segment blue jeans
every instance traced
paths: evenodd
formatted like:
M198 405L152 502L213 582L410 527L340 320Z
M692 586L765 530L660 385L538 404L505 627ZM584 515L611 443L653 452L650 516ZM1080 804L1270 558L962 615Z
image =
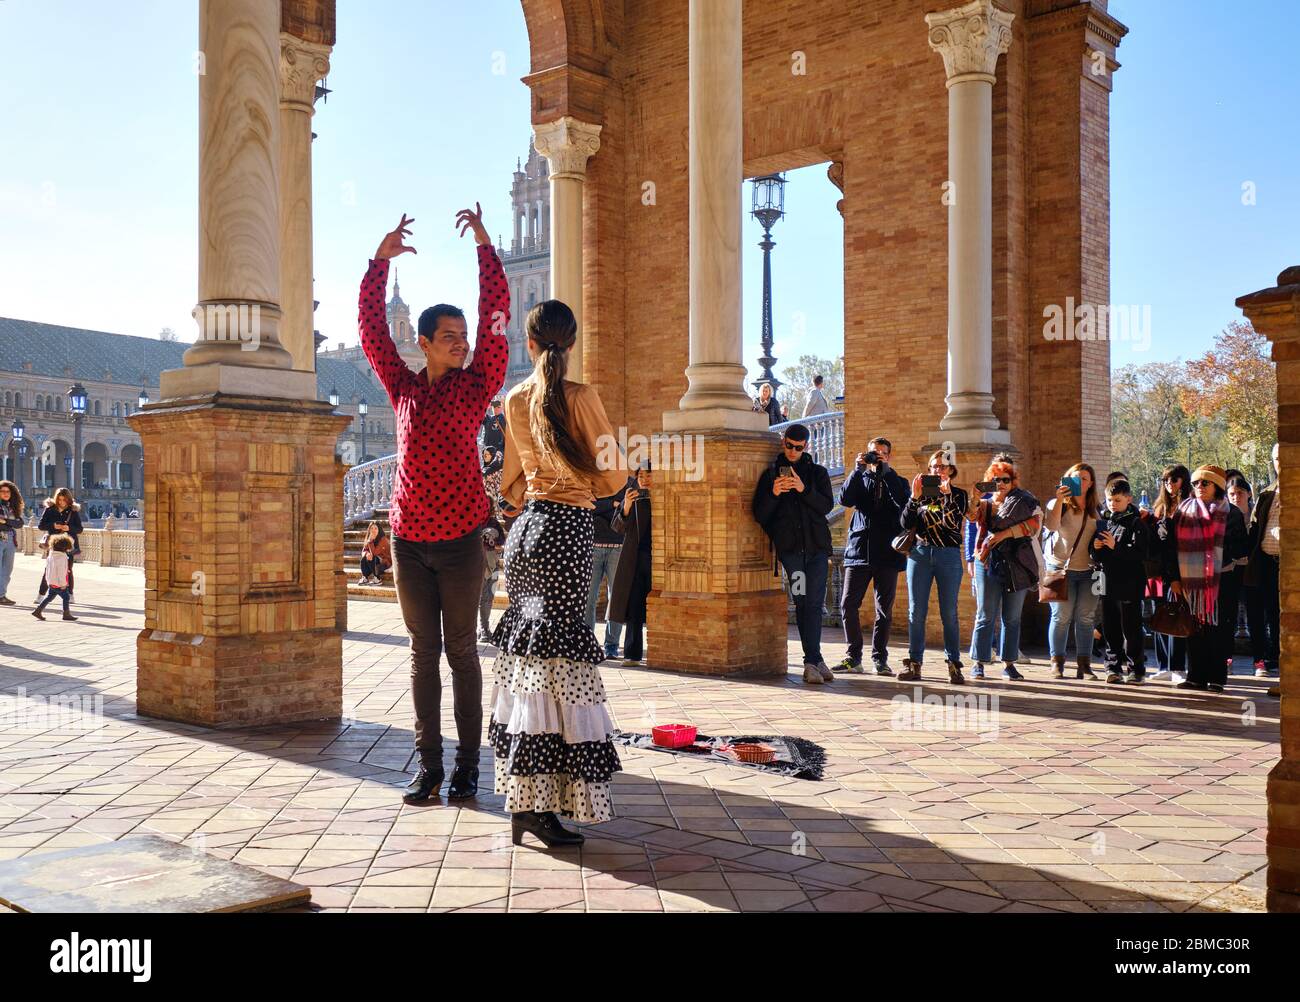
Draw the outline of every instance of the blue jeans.
M5 597L14 566L16 547L14 543L6 538L0 541L0 597Z
M614 578L622 547L597 545L593 547L592 572L586 621L588 627L594 631L596 610L602 577L607 581L606 599L607 608L613 597ZM605 654L611 657L617 654L622 631L622 625L609 620L607 612L604 644Z
M1049 650L1052 657L1066 658L1069 628L1073 625L1074 631L1077 658L1091 658L1094 641L1093 633L1101 598L1093 591L1093 574L1092 570L1066 571L1067 581L1067 600L1050 603Z
M925 649L926 624L932 583L937 582L940 614L943 628L943 641L946 660L960 664L960 647L958 613L958 604L961 581L963 576L963 561L958 547L936 547L918 542L911 551L906 567L906 577L908 590L909 656L911 660L920 662Z
M976 619L971 646L971 660L981 663L992 662L992 647L994 630L1001 620L1000 654L1003 661L1013 663L1019 659L1021 617L1027 589L1009 593L1005 591L1002 579L980 561L976 559L974 578L977 603Z
M822 661L820 646L823 613L826 594L830 556L828 552L808 553L800 552L778 552L777 557L790 579L791 590L796 612L796 621L806 663L817 664Z

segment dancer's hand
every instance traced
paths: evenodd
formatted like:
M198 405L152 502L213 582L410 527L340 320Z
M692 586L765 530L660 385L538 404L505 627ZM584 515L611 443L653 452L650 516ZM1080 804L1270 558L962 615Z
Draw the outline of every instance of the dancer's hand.
M481 207L477 201L475 210L463 209L458 212L455 225L460 228L460 234L462 238L469 229L473 231L477 244L481 246L491 246L491 240L482 222L482 212Z
M406 252L417 253L415 248L405 245L404 238L410 237L410 225L414 222L413 218L409 220L403 212L401 221L396 229L386 235L380 245L374 257L375 260L388 260Z

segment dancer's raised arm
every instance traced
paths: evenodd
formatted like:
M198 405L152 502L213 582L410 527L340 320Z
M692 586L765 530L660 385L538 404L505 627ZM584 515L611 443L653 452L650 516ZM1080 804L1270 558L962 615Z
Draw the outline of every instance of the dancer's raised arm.
M472 231L476 240L479 263L479 284L478 325L473 357L467 370L480 381L484 408L503 386L508 360L508 341L505 332L510 322L510 299L508 282L494 246L482 222L482 208L477 202L474 210L463 209L457 214L456 223L462 236Z
M387 320L386 307L387 279L390 259L406 252L417 253L413 247L405 245L404 240L410 233L410 224L415 221L403 215L398 227L384 237L361 283L359 298L359 332L362 349L394 406L402 395L408 392L416 377L401 358L392 340Z

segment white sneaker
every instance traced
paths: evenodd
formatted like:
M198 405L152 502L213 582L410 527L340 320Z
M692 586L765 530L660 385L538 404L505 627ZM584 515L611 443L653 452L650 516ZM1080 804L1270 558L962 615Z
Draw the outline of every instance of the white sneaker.
M818 666L806 662L803 667L803 681L807 684L811 684L820 685L824 683L824 679Z
M1185 673L1179 672L1171 672L1169 673L1171 681L1175 684L1180 684L1187 681L1187 677Z
M1168 670L1158 670L1146 677L1152 680L1169 680L1171 677L1171 672Z

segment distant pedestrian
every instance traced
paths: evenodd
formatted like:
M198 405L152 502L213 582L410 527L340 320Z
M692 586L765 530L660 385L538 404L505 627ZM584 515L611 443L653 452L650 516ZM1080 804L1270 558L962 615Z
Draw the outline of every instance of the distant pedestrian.
M784 421L779 402L775 398L772 387L770 383L762 383L759 394L754 400L752 409L756 412L763 412L768 415L769 427Z
M644 659L643 630L646 619L648 596L652 586L652 553L651 549L652 515L650 492L652 481L651 472L643 467L637 471L635 480L628 484L611 523L613 529L624 537L611 590L609 618L625 627L623 666L637 666Z
M1113 480L1106 485L1106 511L1098 521L1089 546L1090 557L1103 574L1102 621L1106 642L1107 683L1122 683L1127 669L1132 684L1142 684L1145 678L1145 650L1142 623L1142 603L1146 582L1145 564L1150 548L1149 528L1133 501L1131 488L1127 480Z
M1257 677L1269 677L1278 674L1280 650L1280 598L1279 585L1281 497L1279 447L1275 443L1272 453L1272 461L1277 477L1271 485L1262 491L1251 515L1249 526L1249 558L1245 578L1248 618L1255 673Z
M807 418L830 412L831 408L823 392L824 377L819 374L814 376L812 389L807 399L802 417Z
M15 605L15 602L7 597L7 588L12 574L17 548L17 531L23 527L24 502L17 485L10 480L1 480L0 485L0 605Z
M70 555L74 545L74 540L69 534L62 532L49 537L49 549L44 572L44 580L49 588L32 613L35 618L44 620L43 610L56 596L61 598L63 609L62 618L66 621L75 621L76 617L71 614L69 607L71 592L71 562Z

